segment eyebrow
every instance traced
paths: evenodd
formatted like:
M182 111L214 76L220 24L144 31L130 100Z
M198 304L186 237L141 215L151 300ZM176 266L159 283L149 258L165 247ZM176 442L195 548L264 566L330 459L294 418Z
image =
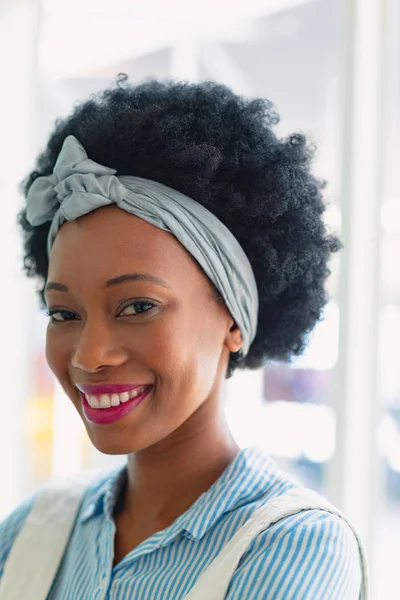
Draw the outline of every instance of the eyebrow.
M168 288L168 290L170 286L166 282L159 278L155 276L148 273L140 273L137 272L133 273L123 274L111 279L107 280L104 287L110 287L121 284L127 282L145 281L149 281L158 285ZM45 292L52 290L63 292L68 292L69 290L68 286L57 282L49 281L46 285Z

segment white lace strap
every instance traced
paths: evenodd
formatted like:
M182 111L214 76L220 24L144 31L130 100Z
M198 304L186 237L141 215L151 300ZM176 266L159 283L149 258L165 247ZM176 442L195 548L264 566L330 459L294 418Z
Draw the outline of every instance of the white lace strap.
M292 489L257 509L226 545L222 551L201 575L185 600L224 600L229 584L242 556L246 552L254 538L271 525L283 518L307 509L322 509L339 516L346 521L355 535L359 546L362 577L360 600L369 600L369 586L367 557L365 550L358 534L353 526L345 515L320 495L306 488L300 487Z
M0 600L45 600L48 594L64 553L77 513L82 496L93 475L82 474L70 479L65 479L53 482L44 487L38 496L22 528L16 537L6 562L4 570L0 583Z

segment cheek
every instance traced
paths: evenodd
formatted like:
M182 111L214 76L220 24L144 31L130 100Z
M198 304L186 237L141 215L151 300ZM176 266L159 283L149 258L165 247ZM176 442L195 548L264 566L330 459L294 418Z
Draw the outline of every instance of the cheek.
M181 313L179 318L167 319L149 331L144 350L142 355L147 357L149 364L154 364L154 369L164 375L173 374L177 372L180 368L194 360L198 351L198 325Z
M154 330L150 336L146 362L151 366L155 373L159 374L164 389L170 389L175 391L174 396L182 399L186 396L194 398L207 396L214 382L221 351L221 343L216 326L209 323L205 324L203 319L194 319L190 315L187 319L180 317L179 322L171 323L159 330Z

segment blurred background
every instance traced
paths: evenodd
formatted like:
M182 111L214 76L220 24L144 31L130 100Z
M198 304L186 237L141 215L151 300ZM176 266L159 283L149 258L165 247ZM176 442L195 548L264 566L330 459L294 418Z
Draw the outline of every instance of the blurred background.
M400 513L400 184L399 156L400 48L400 8L398 0L264 0L191 2L152 0L0 0L0 69L3 86L0 98L0 201L2 205L0 236L3 275L0 298L3 341L0 366L3 388L0 425L1 479L0 520L26 496L51 477L93 468L110 468L124 461L125 457L106 457L93 448L74 408L57 385L47 365L44 352L46 318L39 310L33 282L26 280L22 272L22 248L14 219L23 202L16 186L32 167L36 155L44 146L56 118L69 114L74 103L113 83L118 73L126 73L131 84L151 77L198 81L210 78L227 84L240 94L270 98L281 115L279 134L301 131L310 135L318 147L314 168L317 175L326 180L327 225L339 232L346 248L334 260L328 286L331 300L309 341L306 353L291 364L269 364L256 372L237 372L227 384L226 406L233 433L241 446L259 444L293 477L325 495L351 517L365 541L370 556L373 599L399 599Z

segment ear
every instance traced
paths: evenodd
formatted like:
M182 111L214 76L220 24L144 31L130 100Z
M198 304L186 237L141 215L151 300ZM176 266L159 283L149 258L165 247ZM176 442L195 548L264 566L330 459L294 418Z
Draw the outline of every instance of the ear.
M240 329L239 328L234 321L230 321L230 327L227 333L226 337L225 344L231 352L236 352L240 350L243 345L243 341Z

